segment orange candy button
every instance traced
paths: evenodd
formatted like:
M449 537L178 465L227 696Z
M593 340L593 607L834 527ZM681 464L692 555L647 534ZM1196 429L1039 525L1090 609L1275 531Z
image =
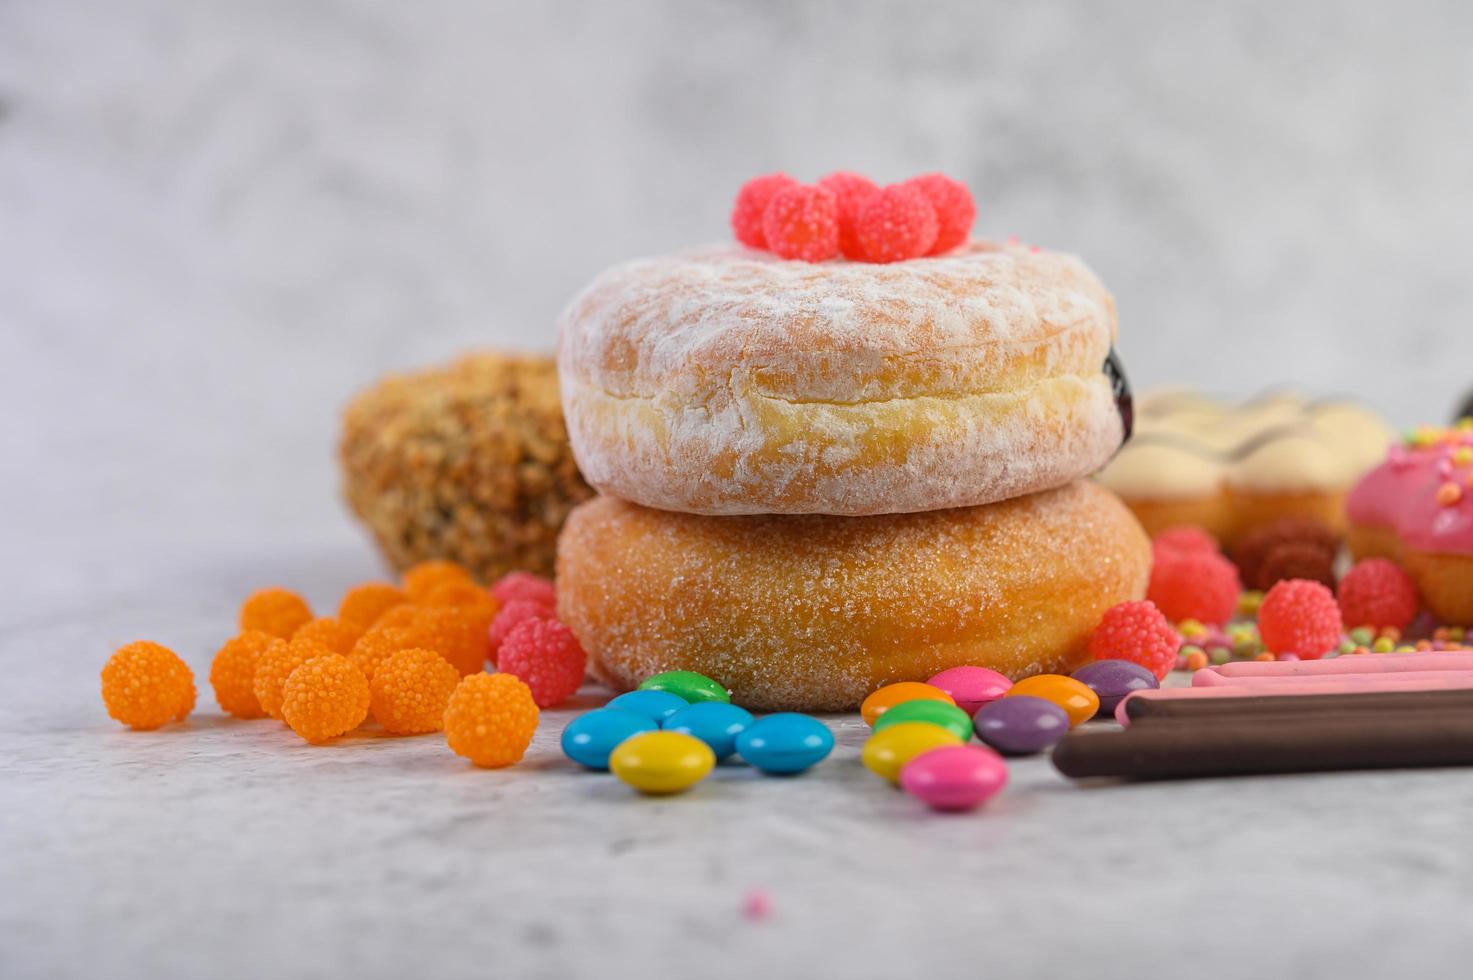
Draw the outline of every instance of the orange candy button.
M861 705L861 714L866 723L873 726L877 718L893 707L901 703L914 700L934 700L955 705L954 699L944 691L925 683L917 682L900 682L887 685L872 692Z
M1016 682L1005 696L1026 695L1042 698L1052 702L1064 710L1068 716L1071 728L1077 726L1093 717L1099 710L1099 697L1091 688L1074 678L1057 674L1039 674Z

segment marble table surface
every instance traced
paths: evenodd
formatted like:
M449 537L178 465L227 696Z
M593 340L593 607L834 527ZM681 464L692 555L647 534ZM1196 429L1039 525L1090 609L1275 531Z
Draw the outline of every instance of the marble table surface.
M556 738L570 715L601 697L590 689L569 709L548 712L523 765L504 771L477 771L449 752L438 737L399 739L367 734L312 748L276 724L223 718L202 680L243 589L283 576L322 604L375 566L346 525L316 540L238 528L191 560L163 549L137 556L138 574L107 576L92 590L14 576L0 649L0 975L7 977L622 977L626 976L1373 977L1441 974L1473 957L1473 771L1437 770L1072 786L1040 758L1014 763L1010 787L982 813L941 817L872 778L857 761L864 728L855 715L828 717L840 740L832 759L802 778L764 778L739 765L724 766L686 797L641 799L611 777L578 772L559 755ZM117 642L144 635L173 644L201 676L200 707L187 724L152 733L126 732L102 714L96 671Z

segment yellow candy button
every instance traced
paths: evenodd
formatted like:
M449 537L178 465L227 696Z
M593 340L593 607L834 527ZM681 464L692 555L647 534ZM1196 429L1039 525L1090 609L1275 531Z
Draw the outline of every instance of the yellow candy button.
M875 774L893 783L897 783L901 768L915 756L935 748L964 744L955 733L936 725L917 721L892 724L873 735L866 742L862 751L862 763Z
M621 743L609 756L609 769L620 779L643 793L654 795L670 795L688 789L707 775L715 765L716 759L710 747L700 740L689 735L671 731L656 731L637 734Z
M1040 674L1015 682L1004 696L1025 695L1043 698L1061 707L1068 715L1071 728L1077 726L1095 716L1099 709L1099 697L1091 688L1074 678L1057 674Z
M877 718L895 705L912 700L935 700L950 704L955 704L954 699L944 691L929 684L918 682L900 682L883 686L870 694L861 705L861 714L864 721L873 726Z

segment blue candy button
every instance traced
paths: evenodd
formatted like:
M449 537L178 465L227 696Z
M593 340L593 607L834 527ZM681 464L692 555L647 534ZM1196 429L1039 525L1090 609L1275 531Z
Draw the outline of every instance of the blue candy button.
M561 735L561 745L564 752L570 759L590 769L608 770L610 753L625 740L639 733L658 730L658 725L646 716L618 708L606 707L580 715L568 724Z
M619 695L611 700L605 707L617 708L645 716L659 724L675 712L688 706L688 702L677 695L664 691L652 690L638 690Z
M826 725L811 716L795 713L778 713L761 717L736 737L736 748L743 759L764 772L776 774L788 774L802 772L825 758L834 747L834 737Z
M710 701L691 704L677 711L664 720L661 726L664 730L680 732L692 735L708 745L720 761L735 753L735 741L738 735L754 722L753 716L743 708L727 703Z

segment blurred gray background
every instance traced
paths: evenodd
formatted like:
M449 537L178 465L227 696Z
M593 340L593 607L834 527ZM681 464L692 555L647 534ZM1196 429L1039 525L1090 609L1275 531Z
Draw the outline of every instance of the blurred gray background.
M127 549L203 533L245 547L349 538L331 458L338 409L352 391L386 370L438 361L480 345L549 349L559 307L600 268L624 258L726 237L729 200L744 178L780 167L806 179L843 166L887 181L938 168L969 180L981 207L977 231L1078 251L1118 294L1125 361L1139 385L1181 381L1242 394L1282 381L1360 394L1404 424L1444 418L1473 379L1473 57L1473 8L1463 3L722 3L664 0L612 3L192 2L0 0L0 349L7 513L50 531L42 568L91 560L94 575L122 574ZM85 541L64 532L80 510L105 518L106 541Z

